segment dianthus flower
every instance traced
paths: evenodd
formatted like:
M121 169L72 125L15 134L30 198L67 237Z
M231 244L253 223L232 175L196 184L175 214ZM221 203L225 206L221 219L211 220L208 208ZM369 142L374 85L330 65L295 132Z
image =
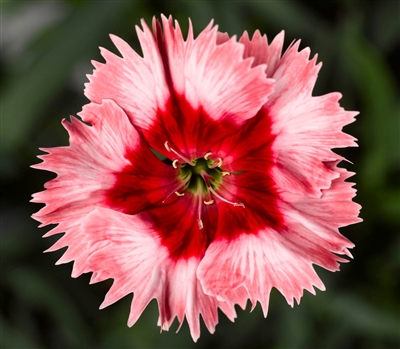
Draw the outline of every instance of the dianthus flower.
M78 114L84 122L72 117L62 122L70 136L70 146L47 149L42 162L33 167L54 172L58 175L45 185L46 190L34 195L33 201L47 204L34 217L44 225L59 224L44 236L65 233L48 251L69 247L57 264L74 261L72 277L93 271L91 283L115 279L100 308L108 306L128 294L133 293L128 325L132 327L152 298L158 300L159 324L166 331L176 316L181 324L186 316L193 339L197 340L200 334L199 319L200 313L210 333L216 328L218 307L233 321L236 316L234 304L244 307L249 299L254 307L259 302L266 317L271 289L277 288L292 307L295 299L299 302L304 289L315 294L314 286L323 290L324 285L313 269L313 263L334 272L346 260L336 254L351 256L349 249L355 246L338 232L338 228L358 222L359 205L351 201L356 191L345 180L353 174L336 165L344 159L330 149L355 146L354 138L341 131L343 126L352 122L357 113L343 110L338 102L342 95L335 93L314 97L312 93L320 66L307 48L299 51L299 41L293 43L282 56L283 31L270 43L257 30L251 40L246 31L239 40L219 32L212 22L194 39L191 22L185 41L177 23L162 16L162 25L154 18L151 31L144 21L137 31L143 53L143 58L119 37L111 36L122 57L101 48L105 63L93 62L95 69L84 92L91 102Z

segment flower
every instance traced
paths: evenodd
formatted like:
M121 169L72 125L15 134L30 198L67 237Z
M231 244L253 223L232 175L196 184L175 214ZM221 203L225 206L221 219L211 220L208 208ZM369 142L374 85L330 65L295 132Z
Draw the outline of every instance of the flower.
M353 174L337 166L343 158L333 152L332 148L355 146L354 138L341 131L343 126L352 122L357 113L343 110L338 102L342 95L334 93L316 97L311 95L321 64L316 64L316 57L310 60L308 48L299 51L299 41L295 42L281 55L284 37L283 31L270 43L257 30L251 40L246 31L239 40L219 32L212 22L194 39L190 21L188 36L184 41L179 24L162 16L162 25L154 18L152 30L142 21L143 29L136 28L143 52L143 58L119 37L111 36L122 57L101 48L105 63L93 62L95 69L84 92L91 102L78 114L84 122L72 117L62 121L70 136L70 146L47 149L42 162L32 167L55 172L58 176L46 184L46 191L34 194L32 201L47 205L32 216L43 224L59 224L44 236L65 233L48 251L69 247L57 264L74 261L72 277L93 271L91 283L115 279L100 308L108 306L128 294L134 293L128 323L129 327L135 323L151 299L156 298L159 308L159 325L167 331L176 316L181 324L186 316L193 339L198 340L200 313L210 333L215 330L218 307L233 321L236 316L235 303L244 308L249 299L254 306L259 301L266 317L270 291L275 286L291 306L300 300L304 289L315 294L314 286L323 290L324 285L313 269L313 263L334 272L346 260L336 254L351 256L349 249L355 245L339 233L338 228L358 222L359 205L351 201L356 191L345 180ZM166 160L162 161L154 153L162 154Z

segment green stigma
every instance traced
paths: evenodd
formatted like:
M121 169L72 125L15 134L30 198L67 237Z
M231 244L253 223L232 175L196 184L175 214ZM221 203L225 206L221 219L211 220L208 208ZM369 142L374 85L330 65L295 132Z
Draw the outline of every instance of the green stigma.
M210 187L215 190L216 190L222 181L222 176L223 171L218 167L214 167L215 165L213 161L208 159L200 158L193 161L194 165L192 166L185 164L180 168L180 177L182 181L187 182L187 190L188 190L195 194L201 193L201 194L205 195L208 191Z

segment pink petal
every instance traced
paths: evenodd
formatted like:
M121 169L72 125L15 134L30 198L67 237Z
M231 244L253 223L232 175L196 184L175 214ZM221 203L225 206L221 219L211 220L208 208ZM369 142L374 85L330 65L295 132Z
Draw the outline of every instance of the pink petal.
M32 217L41 222L43 226L51 224L59 224L44 236L48 236L63 232L66 234L48 251L70 246L58 263L86 259L82 252L81 239L78 228L86 215L98 206L112 207L115 202L119 203L123 201L129 205L130 209L138 212L162 201L176 181L176 176L170 166L165 165L152 154L129 121L125 113L112 101L106 100L100 105L92 104L85 106L80 114L85 122L91 122L91 127L71 116L71 124L64 119L63 124L70 135L70 146L57 148L43 149L49 153L40 157L44 161L32 167L57 173L57 177L45 184L46 190L33 195L32 201L47 204ZM120 190L130 179L130 190L125 192ZM73 276L79 276L79 261L74 267ZM110 191L114 201L110 202ZM146 167L142 162L146 159Z
M357 113L344 111L339 104L340 94L334 93L318 97L311 96L321 64L315 65L317 59L308 60L310 50L306 48L298 53L299 43L298 41L287 50L278 64L277 68L272 77L276 80L276 89L265 106L272 121L272 132L276 137L273 147L277 160L277 164L272 171L273 176L279 186L295 193L299 192L307 195L316 196L321 196L321 189L329 188L333 179L337 178L338 174L325 166L323 162L340 160L341 157L332 152L331 148L355 146L354 138L343 133L342 129L345 125L354 121L354 117Z
M192 27L190 22L188 37L184 41L179 25L162 16L163 31L158 21L153 20L153 35L143 21L143 32L137 30L144 54L144 58L139 57L122 39L112 36L112 40L122 54L121 58L105 50L101 51L107 63L103 64L96 63L96 68L86 87L85 93L90 100L99 103L103 99L112 99L127 113L133 124L139 128L151 147L169 157L163 146L166 141L188 157L203 156L216 141L233 132L246 120L253 117L266 101L273 88L273 81L266 78L263 65L252 68L252 59L243 59L244 47L233 38L221 44L217 44L217 28L210 25L194 40Z
M330 163L326 165L334 169L340 174L340 178L334 179L330 188L326 190L322 190L322 195L320 198L306 197L288 192L282 193L282 199L290 204L285 212L287 224L294 228L289 229L298 230L297 238L302 238L313 241L322 247L337 254L345 254L351 257L351 253L347 250L354 247L354 244L340 234L338 228L363 221L358 217L361 206L352 201L356 191L353 187L354 183L344 181L353 174L342 168L336 167L336 163ZM301 227L300 230L294 227Z
M143 52L143 58L138 55L125 41L111 34L111 38L115 45L122 54L122 58L117 56L106 49L101 48L101 53L106 61L105 65L94 61L95 69L92 76L88 76L90 82L85 85L85 94L92 102L101 103L103 99L111 99L123 108L135 125L142 129L146 129L150 127L156 118L157 108L163 108L170 95L164 71L162 60L152 33L144 21L142 21L143 31L138 28L136 28Z
M167 60L172 86L177 94L184 97L195 110L201 106L212 119L217 120L228 118L238 123L253 117L265 102L268 96L272 91L272 81L266 79L264 74L265 66L261 66L251 69L251 60L243 59L243 46L237 43L234 38L221 44L217 44L217 27L212 27L212 22L194 40L192 26L190 22L188 38L184 41L177 20L174 28L172 18L162 17L164 33L164 43L167 56Z
M266 71L268 78L273 76L281 58L281 56L284 40L284 31L280 32L273 40L269 45L268 40L266 35L261 36L261 33L257 30L253 35L252 39L249 38L247 31L245 31L239 41L239 42L244 44L245 46L244 58L250 57L254 57L253 66L261 65L266 63L267 67Z
M323 162L337 160L342 158L332 152L332 148L355 146L354 138L342 132L343 126L354 121L354 117L357 113L344 111L339 104L340 94L334 93L319 97L312 97L312 93L319 70L321 64L315 65L316 57L309 61L309 48L298 52L300 42L295 43L281 56L284 35L282 31L269 46L266 36L256 31L250 41L246 31L240 40L245 46L245 57L254 57L254 65L267 63L267 75L276 81L276 87L265 106L265 113L271 120L270 134L275 138L271 153L277 161L271 169L271 173L280 187L295 193L300 193L317 197L321 195L321 189L329 187L333 179L337 178L338 174L326 167ZM262 155L258 149L258 154L262 160ZM250 155L249 162L254 159Z
M170 259L168 250L160 244L158 236L150 224L139 215L127 215L108 209L98 208L87 216L81 228L85 236L85 242L89 251L86 272L93 271L92 282L98 282L111 278L115 280L107 294L101 306L103 308L115 302L130 293L134 292L128 324L132 326L140 316L146 306L154 298L158 301L160 315L159 324L163 330L167 330L176 316L181 324L186 316L193 340L197 340L200 334L199 315L201 314L209 331L214 332L218 319L218 307L222 308L233 321L236 315L233 307L225 302L219 302L215 298L205 295L196 276L196 271L200 258L174 260Z
M238 196L242 196L246 206L246 224L244 224L244 213L231 206L222 206L219 212L220 218L214 240L207 249L205 256L199 266L198 275L206 294L211 295L222 301L242 304L249 298L255 307L258 300L262 306L265 315L267 314L270 290L275 287L284 295L289 304L293 306L293 297L299 303L304 289L314 294L314 285L323 291L324 287L311 265L315 264L331 271L339 270L339 262L346 262L347 260L335 254L344 254L351 257L349 249L355 245L340 234L337 228L361 221L358 217L360 206L350 200L355 194L352 184L344 181L352 174L340 168L334 162L325 164L341 176L334 180L330 188L323 190L320 198L310 197L283 191L279 191L279 198L269 197L259 195L252 200L251 189L252 183L245 186L248 181L243 180L241 185L236 184ZM261 222L268 216L267 224ZM253 187L257 187L261 184L256 182Z
M230 38L228 34L228 33L217 32L216 41L217 44L219 45L225 43L225 42L230 40Z
M275 286L285 297L289 304L293 306L293 297L299 302L305 288L314 295L313 285L323 290L324 286L312 267L312 259L304 253L294 244L273 229L267 228L258 232L258 234L243 234L231 241L224 239L214 241L209 247L199 266L197 274L205 293L217 297L218 300L225 301L245 302L249 298L255 308L257 301L261 304L265 316L267 316L270 291Z
M277 166L273 168L272 174L279 186L295 193L297 192L306 193L313 196L320 196L320 189L325 189L330 187L332 180L338 177L337 173L325 165L326 162L340 160L340 156L331 151L332 148L339 148L356 145L354 138L342 132L343 126L353 121L357 113L344 111L339 105L338 101L341 96L337 92L323 96L310 98L292 112L292 118L289 122L291 127L286 127L280 122L273 122L273 131L277 136L273 145L273 149L276 154ZM276 112L275 106L268 109L272 118L283 111ZM313 121L306 122L307 118Z

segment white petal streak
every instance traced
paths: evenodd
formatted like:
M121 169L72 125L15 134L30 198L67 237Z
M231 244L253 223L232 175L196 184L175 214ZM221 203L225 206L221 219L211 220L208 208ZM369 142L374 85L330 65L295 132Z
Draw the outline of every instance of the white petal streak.
M219 302L215 298L205 295L196 276L196 270L200 259L194 258L187 260L171 260L167 249L161 245L158 236L152 229L151 225L139 215L127 215L108 209L98 208L86 217L82 226L82 231L88 251L85 272L93 272L92 283L112 278L114 282L101 306L102 309L130 293L134 293L128 325L132 326L137 320L149 302L154 298L158 301L160 315L158 323L164 331L168 329L176 316L181 324L186 316L193 339L197 340L200 334L199 316L201 313L208 329L213 332L218 321L217 307L221 308L232 321L236 316L234 308L227 303Z

